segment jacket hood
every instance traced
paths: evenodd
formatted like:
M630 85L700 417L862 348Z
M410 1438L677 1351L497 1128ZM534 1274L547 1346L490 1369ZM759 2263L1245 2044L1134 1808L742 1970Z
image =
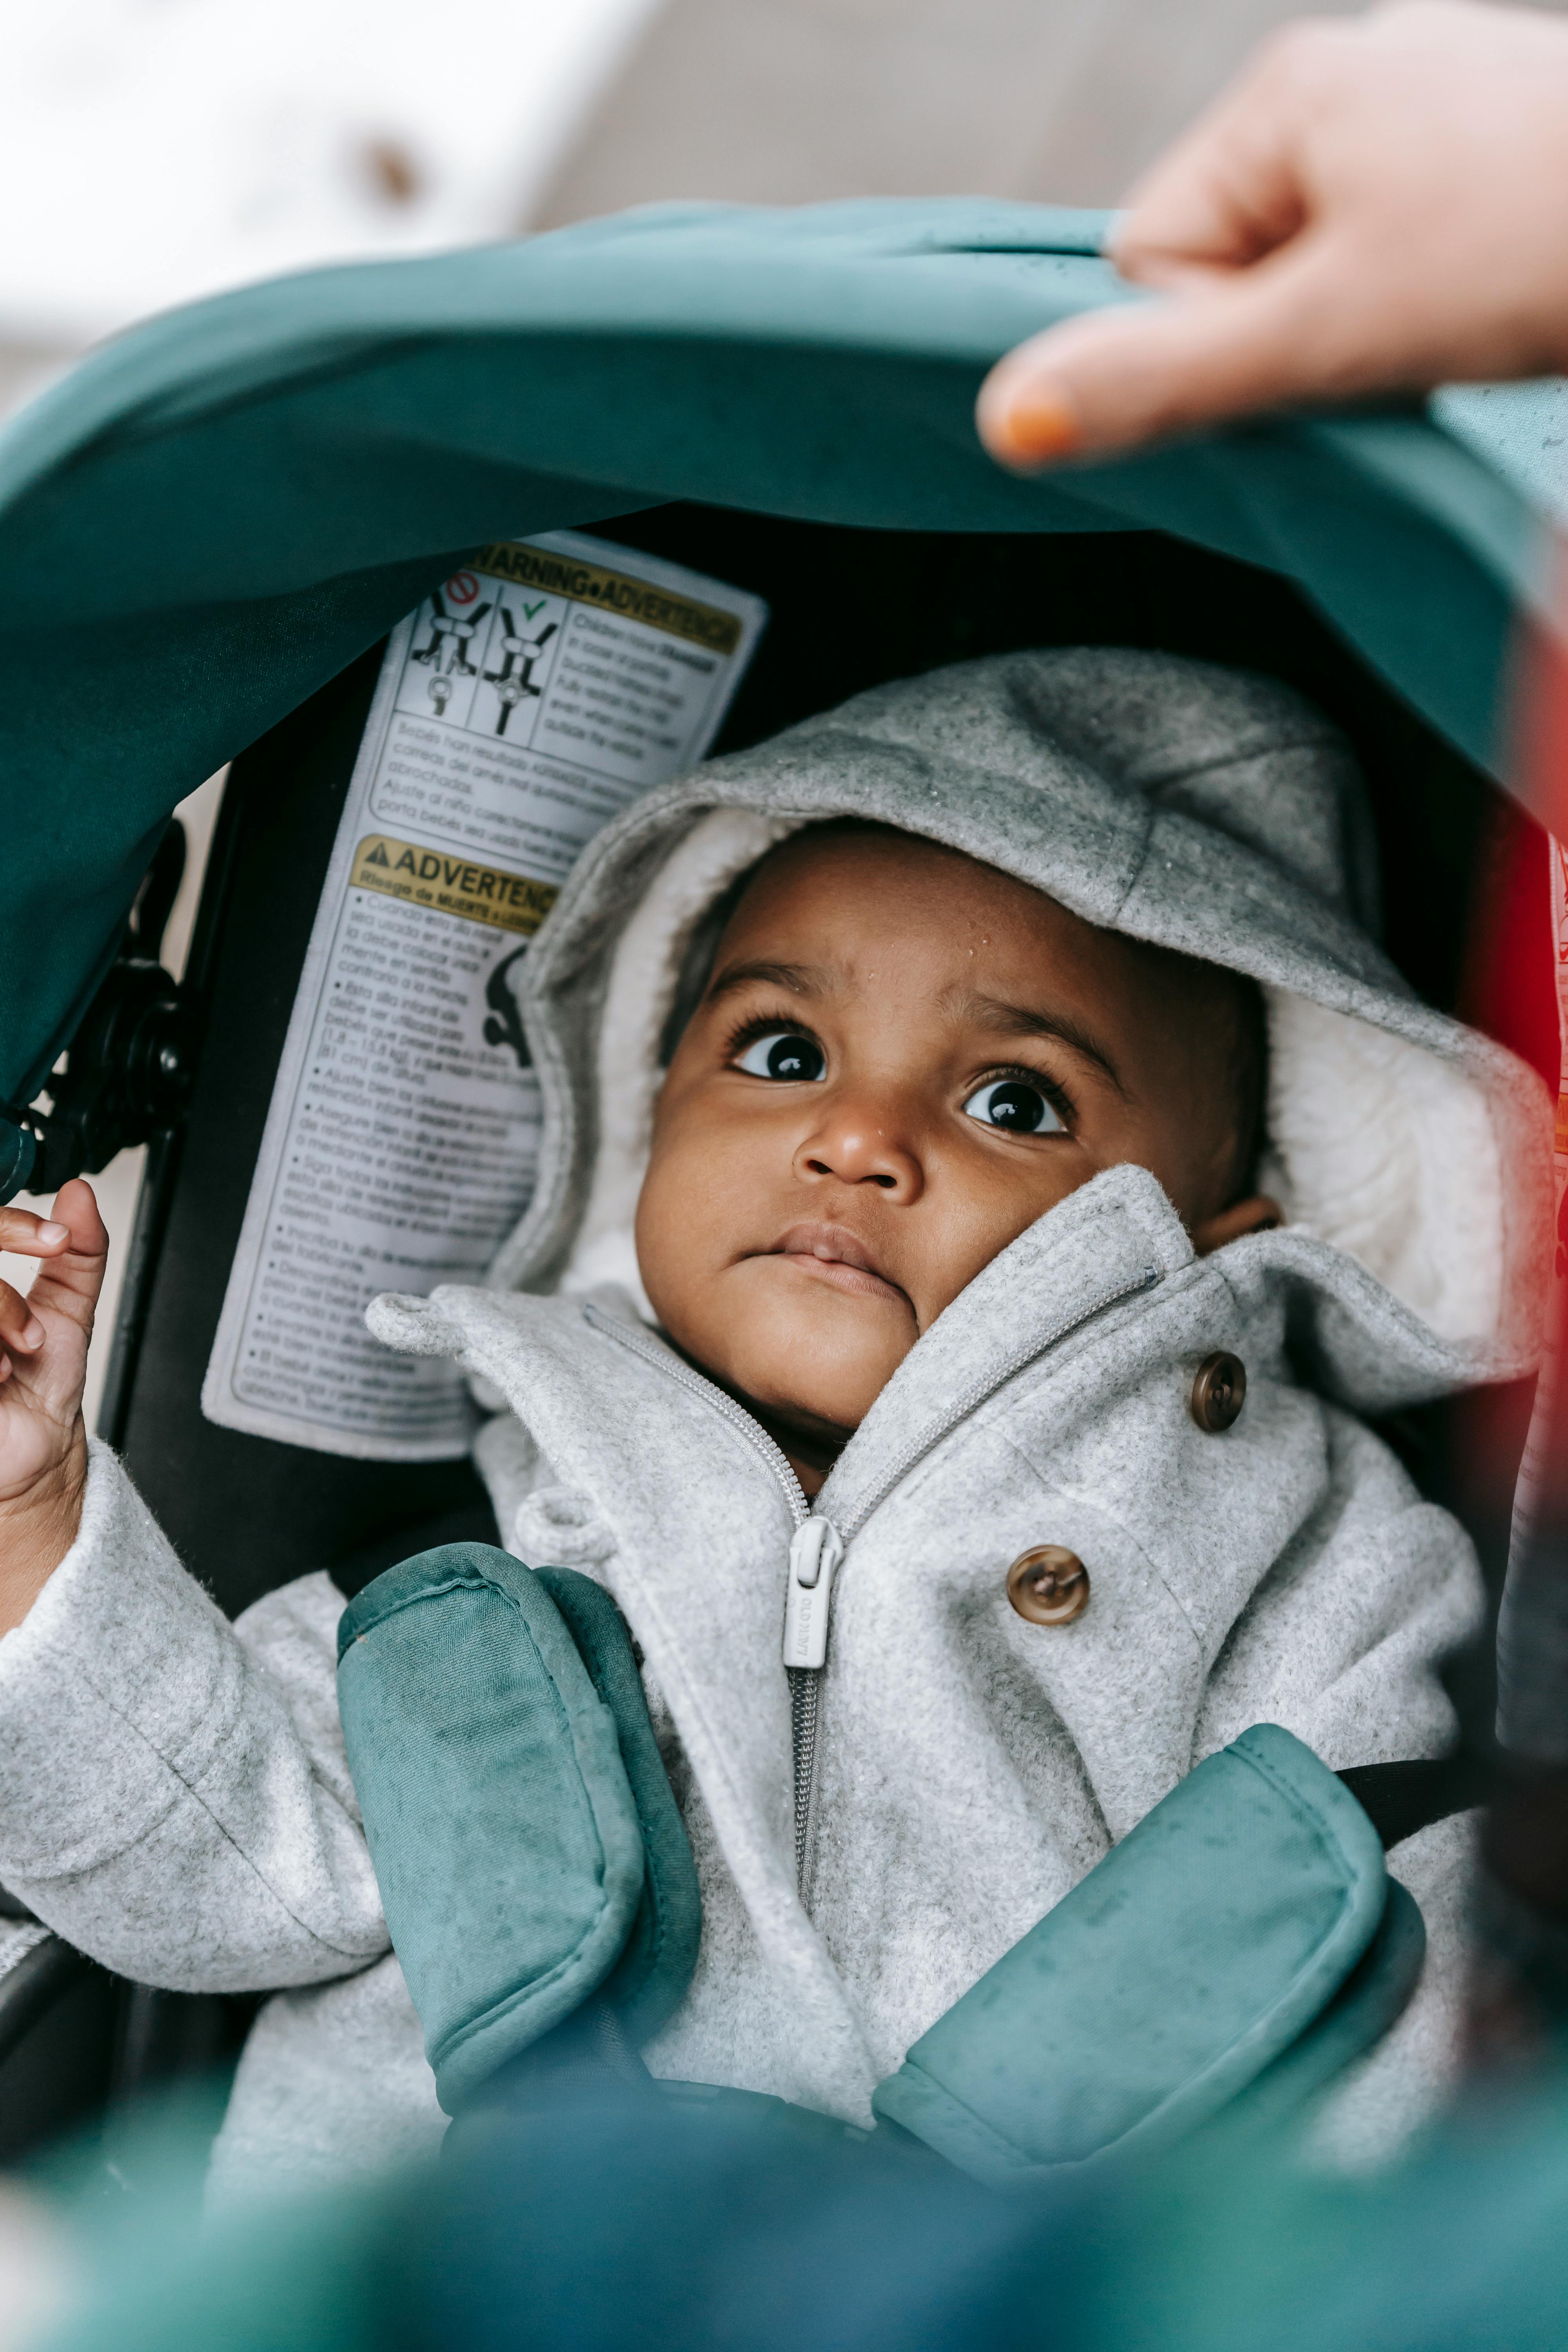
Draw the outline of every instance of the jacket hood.
M1541 1080L1510 1054L1421 1002L1375 945L1376 867L1370 816L1351 750L1322 714L1274 680L1152 652L1088 647L991 656L875 689L641 798L589 845L525 961L517 994L543 1094L544 1128L536 1193L490 1274L496 1287L580 1290L615 1280L640 1297L631 1232L661 1073L660 1044L705 914L757 857L802 825L848 815L886 824L957 849L1034 886L1089 922L1230 968L1260 983L1268 1021L1268 1147L1260 1179L1287 1213L1278 1242L1282 1276L1339 1300L1314 1330L1317 1375L1352 1402L1383 1404L1529 1371L1537 1360L1550 1238L1551 1108ZM1368 1379L1368 1332L1352 1333L1343 1312L1347 1257L1381 1286L1378 1376Z

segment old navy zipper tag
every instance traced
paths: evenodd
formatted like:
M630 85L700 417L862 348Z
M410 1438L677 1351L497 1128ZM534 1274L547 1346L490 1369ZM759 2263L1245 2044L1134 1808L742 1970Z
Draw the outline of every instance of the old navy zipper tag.
M833 1580L845 1549L837 1530L826 1517L813 1514L797 1528L791 1544L784 1640L784 1664L789 1668L820 1669L825 1664Z

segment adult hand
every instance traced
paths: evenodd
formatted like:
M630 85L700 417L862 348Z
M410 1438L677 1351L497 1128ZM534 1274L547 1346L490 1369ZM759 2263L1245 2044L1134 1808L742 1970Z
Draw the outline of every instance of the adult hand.
M86 1480L87 1454L82 1403L88 1347L106 1265L108 1240L90 1186L79 1178L59 1189L49 1221L16 1207L0 1208L0 1246L44 1261L27 1296L0 1282L0 1634L18 1622L76 1538Z
M1134 187L1110 250L1122 276L1169 299L1101 310L1057 326L1019 347L994 369L980 395L977 420L984 443L1002 463L1025 470L1069 456L1092 457L1280 405L1423 390L1443 381L1511 378L1568 368L1568 24L1548 14L1448 0L1407 0L1356 20L1304 20L1272 37L1230 89Z

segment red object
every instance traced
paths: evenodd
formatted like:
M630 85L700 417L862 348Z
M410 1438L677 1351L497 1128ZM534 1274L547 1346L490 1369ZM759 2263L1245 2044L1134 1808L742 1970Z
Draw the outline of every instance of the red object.
M1553 617L1526 620L1516 650L1510 723L1509 780L1513 803L1501 813L1479 875L1458 1010L1463 1019L1509 1047L1539 1072L1556 1103L1556 1146L1560 1175L1568 1153L1568 1094L1564 1068L1568 995L1568 541L1553 546ZM1511 1490L1522 1451L1521 1399L1506 1390L1474 1393L1464 1401L1458 1420L1468 1479L1496 1507ZM1557 1473L1538 1486L1531 1499L1534 1510L1568 1500L1568 1448L1542 1421L1533 1430L1536 1465ZM1563 1339L1568 1335L1568 1197L1560 1180L1557 1247L1552 1306ZM1549 1409L1553 1424L1563 1420L1566 1399Z

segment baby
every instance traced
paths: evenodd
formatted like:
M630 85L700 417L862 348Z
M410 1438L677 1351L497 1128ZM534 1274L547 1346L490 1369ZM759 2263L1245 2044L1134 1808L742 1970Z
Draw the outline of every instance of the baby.
M377 1301L371 1325L389 1345L457 1358L494 1412L477 1442L504 1539L527 1561L587 1569L626 1616L702 1890L703 1939L689 1993L645 2054L655 2074L768 2091L856 2121L907 2048L1198 1761L1259 1720L1285 1724L1334 1767L1439 1753L1454 1731L1436 1663L1477 1622L1481 1598L1471 1547L1356 1416L1527 1369L1536 1348L1550 1129L1540 1086L1505 1054L1419 1004L1373 945L1366 824L1349 754L1323 719L1274 685L1152 655L1094 650L1000 656L878 691L640 801L592 845L530 956L522 1004L546 1105L539 1188L488 1289ZM220 2187L335 2176L427 2143L443 2125L366 1854L334 1705L336 1592L325 1572L284 1588L229 1627L182 1570L110 1454L80 1433L81 1360L103 1244L86 1186L61 1192L53 1225L0 1212L0 1240L47 1259L31 1302L0 1302L10 1373L0 1412L0 1877L69 1939L129 1976L187 1989L267 1988L215 2158ZM1392 1862L1426 1913L1430 1958L1416 2001L1342 2101L1363 2134L1407 2125L1442 2084L1455 2035L1467 1823L1450 1818L1405 1841Z
M638 1267L660 1328L775 1435L809 1496L921 1335L1037 1218L1107 1168L1131 1161L1155 1174L1202 1254L1279 1220L1277 1203L1247 1192L1258 1152L1265 1046L1257 986L1215 966L1092 927L1033 888L959 852L888 827L842 821L806 829L761 860L724 928L711 979L679 1041L660 1094L635 1226Z

